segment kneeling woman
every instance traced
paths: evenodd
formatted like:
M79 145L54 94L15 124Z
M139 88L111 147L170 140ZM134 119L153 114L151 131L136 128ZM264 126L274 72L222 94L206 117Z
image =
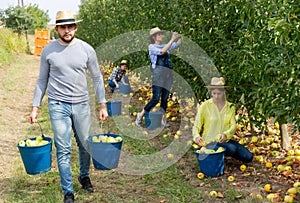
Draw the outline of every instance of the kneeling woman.
M253 158L253 154L246 148L242 145L235 141L231 139L235 133L237 129L237 125L235 115L236 110L232 103L231 103L226 100L225 89L226 88L224 78L213 77L211 81L211 85L209 87L211 94L211 99L208 100L202 103L198 109L193 128L193 139L198 146L203 146L209 144L215 144L226 149L225 156L230 156L234 158L243 162L247 163L251 162Z

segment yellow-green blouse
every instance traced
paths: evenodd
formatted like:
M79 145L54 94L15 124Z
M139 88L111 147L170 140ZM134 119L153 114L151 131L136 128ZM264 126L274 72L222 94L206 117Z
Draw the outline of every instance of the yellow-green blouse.
M195 141L196 137L200 136L204 139L205 143L213 142L214 141L218 141L219 137L216 135L221 134L227 134L227 141L234 135L237 129L237 125L235 117L235 108L231 103L227 101L221 111L219 111L217 106L213 102L211 98L201 104L198 109L193 128L193 140ZM200 132L203 126L203 133Z

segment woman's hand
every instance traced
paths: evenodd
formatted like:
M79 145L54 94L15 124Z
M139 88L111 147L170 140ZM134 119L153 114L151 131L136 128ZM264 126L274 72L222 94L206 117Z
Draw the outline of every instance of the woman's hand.
M219 138L220 136L219 141L220 143L221 141L221 143L225 141L226 141L227 135L225 134L219 134Z
M200 136L196 138L195 141L197 145L201 146L205 145L205 143L204 139Z
M173 32L172 37L173 42L175 40L179 37L180 37L180 34L176 33L178 32Z

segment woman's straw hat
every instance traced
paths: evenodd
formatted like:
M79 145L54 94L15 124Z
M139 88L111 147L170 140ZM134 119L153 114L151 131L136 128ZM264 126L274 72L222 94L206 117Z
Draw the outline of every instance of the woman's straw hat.
M152 28L150 31L150 33L149 37L150 37L158 33L163 33L165 32L159 29L161 28L158 27L154 27L156 28Z
M227 88L230 86L225 86L225 79L222 77L213 77L211 80L211 84L205 87L210 88Z
M59 25L72 24L77 23L83 21L81 20L75 20L73 13L71 10L67 10L65 11L58 11L56 15L56 20L55 25Z

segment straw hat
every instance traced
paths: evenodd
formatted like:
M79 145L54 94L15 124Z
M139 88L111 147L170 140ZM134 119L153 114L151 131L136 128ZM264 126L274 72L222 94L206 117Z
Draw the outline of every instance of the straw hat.
M59 25L72 24L77 23L82 21L83 20L78 20L76 21L74 17L73 12L71 10L67 10L65 11L58 11L56 15L56 20L55 25Z
M127 65L128 67L128 63L127 60L122 60L120 64L121 65Z
M211 81L210 85L206 86L208 88L227 88L230 86L225 86L225 79L222 77L213 77L211 80Z
M154 29L153 27L150 31L150 33L149 37L150 37L158 33L165 33L161 30L159 29L161 28L156 27Z

